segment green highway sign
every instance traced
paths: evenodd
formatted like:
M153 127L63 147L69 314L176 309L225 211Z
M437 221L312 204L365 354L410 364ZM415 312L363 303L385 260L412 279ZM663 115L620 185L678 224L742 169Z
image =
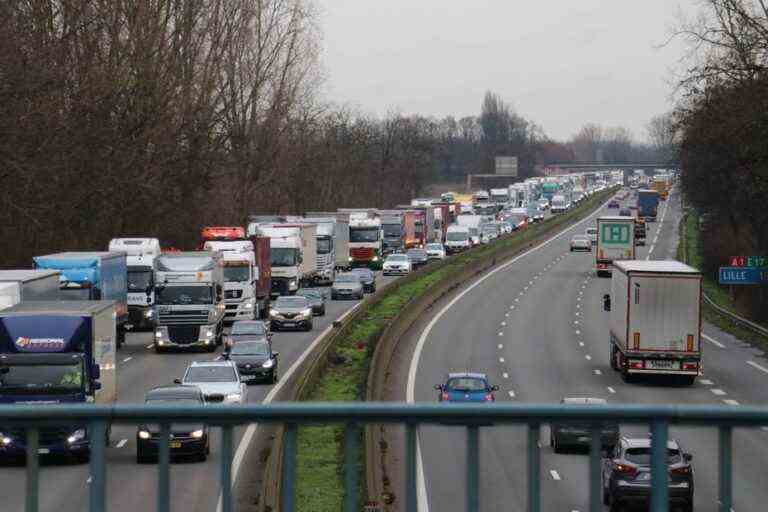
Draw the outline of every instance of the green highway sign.
M602 223L601 241L605 244L628 244L630 240L630 231L631 225L626 223Z

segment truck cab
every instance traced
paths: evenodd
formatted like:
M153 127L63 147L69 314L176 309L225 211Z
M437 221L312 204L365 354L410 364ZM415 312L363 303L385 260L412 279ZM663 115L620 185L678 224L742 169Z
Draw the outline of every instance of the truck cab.
M154 347L157 353L169 349L178 349L201 348L211 352L222 343L223 323L225 315L224 278L222 256L219 252L198 251L188 252L166 253L155 259L156 304L155 308L157 321Z
M258 277L253 242L246 240L237 241L208 241L204 243L203 251L216 251L221 252L224 282L225 314L224 320L226 324L239 320L251 320L259 317L258 305L255 300L255 288Z
M128 317L126 328L138 330L153 330L155 322L154 315L154 258L161 254L160 241L156 238L115 238L109 242L109 252L124 252L127 256L127 284L128 290L127 295Z
M350 212L349 227L349 254L350 266L355 267L365 266L375 270L381 270L383 263L383 236L381 219L378 212L365 211L363 212Z

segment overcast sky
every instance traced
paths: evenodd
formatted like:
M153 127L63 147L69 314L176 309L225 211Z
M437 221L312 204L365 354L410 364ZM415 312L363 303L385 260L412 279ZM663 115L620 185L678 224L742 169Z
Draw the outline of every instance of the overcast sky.
M670 108L672 71L678 69L683 45L676 41L660 49L681 11L693 12L691 0L320 0L324 38L324 64L328 76L327 95L334 101L356 105L366 111L382 115L392 110L441 117L447 115L458 117L478 114L485 90L497 92L523 116L538 123L552 138L567 139L588 121L610 126L622 125L631 129L636 139L644 139L647 119Z

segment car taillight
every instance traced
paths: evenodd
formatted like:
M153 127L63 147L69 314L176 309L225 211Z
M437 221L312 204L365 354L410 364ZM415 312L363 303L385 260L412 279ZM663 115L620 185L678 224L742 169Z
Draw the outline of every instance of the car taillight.
M642 369L644 365L642 360L629 360L628 363L630 368L635 369Z
M691 467L689 466L680 466L682 467L671 468L669 471L670 474L677 475L687 475L691 473Z
M694 362L683 362L682 367L683 370L687 370L692 371L698 370L698 363Z
M446 392L442 392L441 397L442 400L447 401L449 398L449 394Z
M488 392L485 396L485 401L494 401L494 397L493 394L489 393Z
M637 474L637 468L634 466L626 464L614 462L613 468L615 472L620 474L624 476L633 476Z

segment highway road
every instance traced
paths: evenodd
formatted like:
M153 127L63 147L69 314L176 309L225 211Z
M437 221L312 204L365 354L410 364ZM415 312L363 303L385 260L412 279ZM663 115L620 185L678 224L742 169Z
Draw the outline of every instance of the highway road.
M189 353L185 352L156 354L152 347L152 333L135 333L128 336L127 342L118 353L119 368L118 373L119 403L143 403L145 393L151 388L172 383L173 379L181 376L189 363L196 360L209 360L220 356L221 348L215 353ZM111 511L134 512L153 509L157 490L157 464L136 464L135 426L115 425L112 430L110 446L107 451L107 501ZM211 455L205 463L177 461L172 464L170 493L172 510L182 512L216 512L218 498L219 458L219 431L215 428L211 440ZM89 465L85 464L74 465L65 461L43 461L40 476L40 512L80 512L88 508ZM279 353L279 373L283 374L306 350L312 342L334 321L354 306L358 301L328 301L326 316L315 318L313 332L276 332L273 339L273 346ZM24 511L25 487L25 467L2 466L0 470L0 481L4 490L1 511ZM248 386L248 402L255 403L263 401L273 386L264 384L256 384ZM237 452L246 427L237 428L234 447ZM377 284L381 286L396 278L378 275Z
M602 310L601 296L609 291L610 280L593 276L593 253L569 253L568 242L572 234L581 233L597 214L616 213L603 209L564 235L524 256L471 288L465 288L462 297L437 310L430 323L413 334L413 346L421 342L421 353L410 361L410 397L404 385L401 398L430 403L437 399L433 385L443 382L446 372L471 370L487 372L492 383L500 385L496 400L520 403L555 403L565 396L600 396L614 403L651 404L666 403L707 404L737 407L741 404L764 404L768 398L768 363L761 352L710 325L704 324L703 375L693 387L624 382L608 365L609 340L606 315ZM525 510L527 493L525 428L521 427L483 427L480 439L480 509L484 511ZM464 511L465 445L464 428L448 426L421 427L419 441L423 464L423 479L419 479L421 511ZM549 444L549 429L542 426L542 511L588 511L588 456L584 453L554 454ZM768 500L765 471L768 454L768 429L738 430L734 433L734 511L762 510ZM671 432L695 458L695 511L709 512L717 511L717 433L715 429L671 428ZM674 259L680 215L679 195L673 194L660 210L659 222L650 224L647 247L638 247L638 259ZM622 427L622 433L646 435L643 427Z

